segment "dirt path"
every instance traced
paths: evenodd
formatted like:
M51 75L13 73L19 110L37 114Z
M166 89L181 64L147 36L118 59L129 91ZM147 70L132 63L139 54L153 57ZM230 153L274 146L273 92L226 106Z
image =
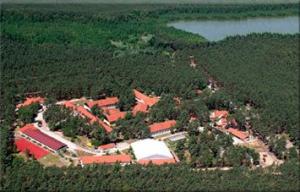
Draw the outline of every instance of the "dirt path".
M263 167L267 167L273 165L279 165L283 163L283 160L279 160L273 153L269 151L269 147L261 140L257 138L253 140L253 141L242 144L241 145L246 147L254 149L259 155L260 165Z

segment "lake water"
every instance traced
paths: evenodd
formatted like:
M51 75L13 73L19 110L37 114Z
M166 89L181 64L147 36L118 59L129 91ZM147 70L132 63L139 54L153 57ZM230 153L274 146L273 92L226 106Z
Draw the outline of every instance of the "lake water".
M198 34L210 41L216 41L224 39L225 37L237 35L246 35L252 33L261 33L268 32L272 33L291 34L299 33L299 17L295 16L288 16L290 17L272 18L267 17L265 18L254 18L238 20L208 20L186 21L181 21L169 23L168 26L172 26L178 29L193 33Z

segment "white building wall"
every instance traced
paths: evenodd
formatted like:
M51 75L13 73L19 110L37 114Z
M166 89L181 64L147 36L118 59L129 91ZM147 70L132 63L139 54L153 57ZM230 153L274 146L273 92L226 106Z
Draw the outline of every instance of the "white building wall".
M158 131L160 132L151 133L152 138L153 137L157 137L165 134L170 134L171 132L169 129L168 130Z
M131 144L133 151L137 160L146 159L162 159L167 158L165 159L173 158L173 157L170 151L164 142L151 139L143 139L145 140L140 140Z

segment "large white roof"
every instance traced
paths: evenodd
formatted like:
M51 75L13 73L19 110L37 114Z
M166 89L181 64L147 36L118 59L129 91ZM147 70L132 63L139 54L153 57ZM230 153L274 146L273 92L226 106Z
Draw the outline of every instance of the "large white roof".
M170 151L164 142L155 140L153 139L143 139L145 140L140 140L131 144L133 151L137 160L143 160L148 159L146 160L155 159L166 159L173 158L173 157Z

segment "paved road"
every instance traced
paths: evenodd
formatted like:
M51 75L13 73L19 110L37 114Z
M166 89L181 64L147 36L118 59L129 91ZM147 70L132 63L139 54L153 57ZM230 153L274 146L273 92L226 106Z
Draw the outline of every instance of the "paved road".
M85 148L82 147L64 138L60 135L50 130L47 123L46 122L43 117L43 114L47 107L43 106L43 110L40 111L37 116L35 120L40 121L42 122L42 126L40 127L36 125L37 128L42 132L49 136L54 138L59 141L67 145L69 149L75 153L76 153L76 150L84 151L84 152L96 155L102 155L105 153L96 152L96 151Z

